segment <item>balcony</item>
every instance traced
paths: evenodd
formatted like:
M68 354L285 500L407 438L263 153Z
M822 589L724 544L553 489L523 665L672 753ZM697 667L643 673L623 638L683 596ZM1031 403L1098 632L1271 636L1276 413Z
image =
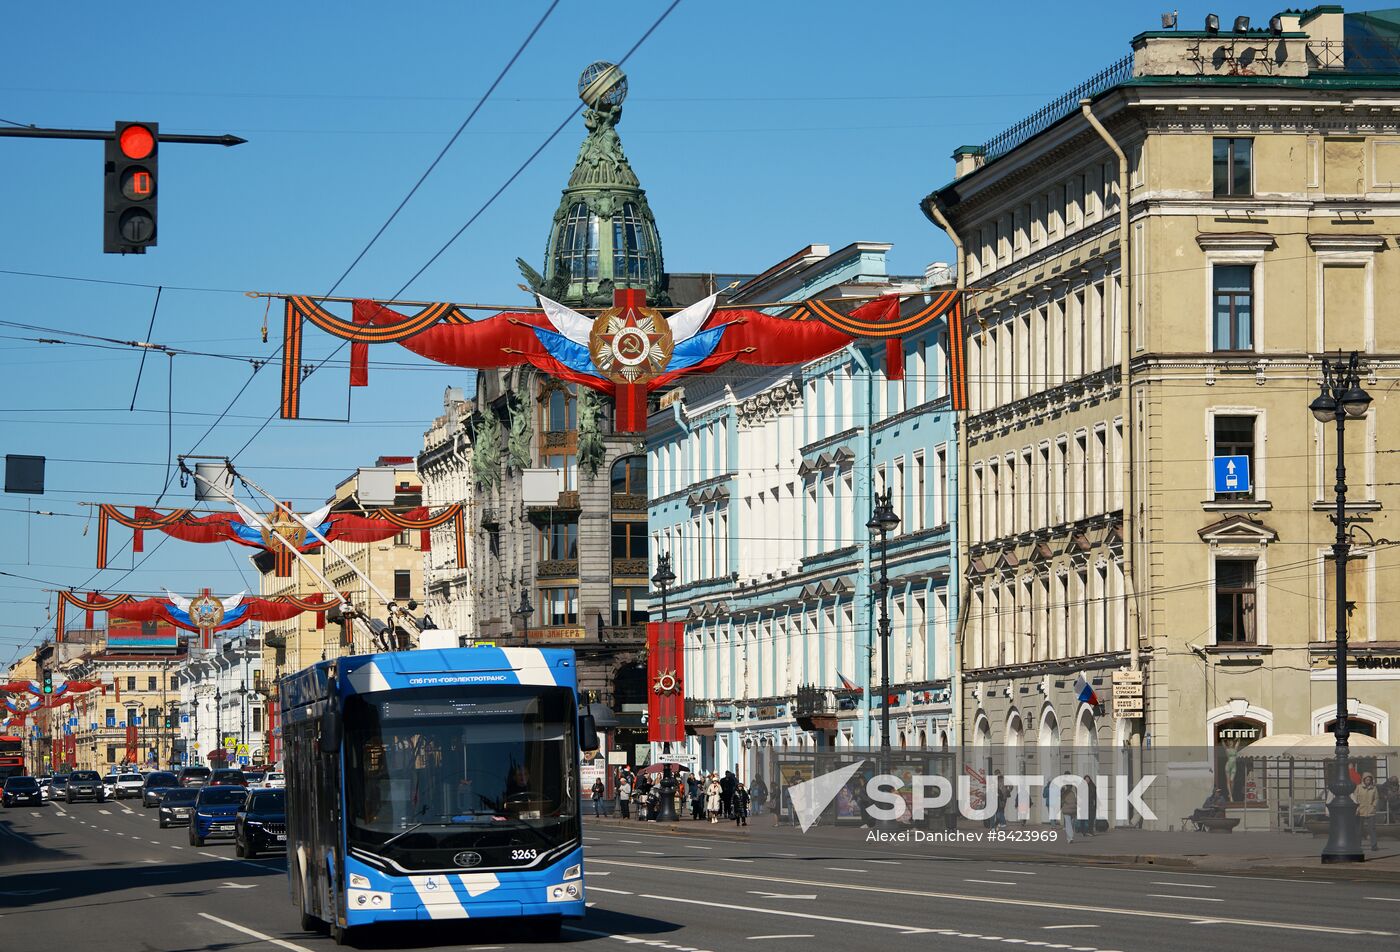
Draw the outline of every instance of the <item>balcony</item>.
M555 513L564 512L581 512L580 496L578 490L564 490L559 493L557 501L554 505L532 505L528 507L528 517L537 524L548 521Z
M256 675L253 681L253 690L261 696L270 698L275 697L277 692L276 681L261 675Z
M685 708L684 715L687 728L709 728L712 732L716 718L716 706L714 701L688 698L685 701Z
M811 684L798 687L792 713L799 726L806 730L835 730L836 721L841 712L857 710L859 706L860 691L824 689Z
M646 495L641 493L613 493L612 498L612 508L614 512L631 512L646 513L648 506L648 500Z
M649 573L649 561L644 558L613 558L612 563L612 573L613 577L624 576L645 579Z
M614 626L605 626L600 629L600 638L606 644L617 646L624 646L641 647L646 643L646 631L644 625Z
M491 507L483 507L480 512L480 524L482 528L487 529L499 528L500 523L498 514L496 509Z
M579 563L576 559L548 559L539 561L536 565L536 578L542 580L547 579L570 578L577 578L579 573Z

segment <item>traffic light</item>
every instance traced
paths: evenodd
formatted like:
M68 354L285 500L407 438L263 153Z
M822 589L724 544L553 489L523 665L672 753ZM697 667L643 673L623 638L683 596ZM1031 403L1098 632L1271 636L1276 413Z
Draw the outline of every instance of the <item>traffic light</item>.
M141 253L157 243L156 215L157 207L158 123L116 122L113 136L105 141L104 220L104 253Z
M51 674L45 674L42 691L46 695L51 695L53 692L53 682Z
M171 729L173 726L173 718L171 715L167 714L164 719L164 729Z

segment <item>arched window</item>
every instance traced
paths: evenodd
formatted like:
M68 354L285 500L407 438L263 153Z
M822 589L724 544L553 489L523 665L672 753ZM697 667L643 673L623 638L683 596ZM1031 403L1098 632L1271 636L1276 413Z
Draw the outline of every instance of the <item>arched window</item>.
M647 457L640 455L621 457L614 464L611 471L611 493L616 494L645 494L647 490Z
M599 223L597 216L592 214L584 203L579 202L570 208L563 224L558 249L558 264L560 271L574 280L598 277L599 249L598 235Z
M613 216L614 272L616 282L647 283L651 278L651 257L652 251L647 229L636 204L632 202L625 202L621 211Z
M544 413L542 428L545 432L562 433L576 429L576 398L572 385L546 386L541 395Z

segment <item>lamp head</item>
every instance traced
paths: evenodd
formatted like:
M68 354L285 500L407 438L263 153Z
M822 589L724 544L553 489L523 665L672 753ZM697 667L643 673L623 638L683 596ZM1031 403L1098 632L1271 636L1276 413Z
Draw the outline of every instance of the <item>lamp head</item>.
M1325 390L1309 404L1309 408L1316 421L1325 423L1334 419L1337 406L1336 402Z
M1368 392L1361 388L1358 382L1354 381L1341 398L1340 403L1347 416L1354 419L1364 417L1372 400Z

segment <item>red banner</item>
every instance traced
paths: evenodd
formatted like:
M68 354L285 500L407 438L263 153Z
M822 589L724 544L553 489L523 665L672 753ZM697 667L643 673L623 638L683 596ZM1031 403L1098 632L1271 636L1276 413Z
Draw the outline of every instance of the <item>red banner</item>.
M126 729L126 748L125 759L128 764L134 764L138 763L138 728L132 721L128 721Z
M647 624L649 697L648 717L649 741L665 743L683 742L685 738L684 719L684 701L683 642L685 626L684 621Z

